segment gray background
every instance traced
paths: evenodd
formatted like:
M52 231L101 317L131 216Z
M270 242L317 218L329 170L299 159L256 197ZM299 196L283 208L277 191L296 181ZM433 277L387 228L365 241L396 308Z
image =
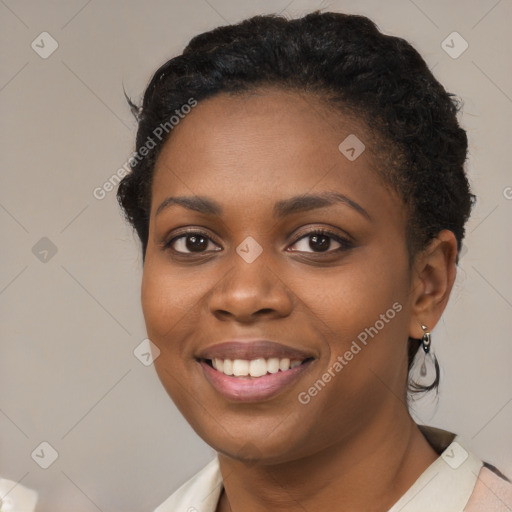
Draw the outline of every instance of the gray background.
M133 149L136 126L124 100L122 86L138 101L151 75L160 64L179 52L194 34L259 13L281 12L293 18L317 7L370 16L384 32L406 38L418 49L448 91L457 93L466 103L460 121L469 134L471 153L467 168L478 202L469 225L457 280L447 311L433 333L433 344L442 366L442 385L438 403L432 397L414 405L418 421L457 432L477 454L512 475L512 384L511 371L512 292L511 251L512 176L510 172L512 81L510 64L512 7L510 0L434 1L418 0L317 2L298 0L239 2L233 0L143 1L60 0L47 2L0 0L1 68L0 72L1 132L0 220L2 232L2 262L0 273L1 343L0 372L0 475L40 492L38 511L150 511L215 454L186 424L160 385L152 366L144 366L132 353L146 335L140 304L141 257L138 242L120 215L113 190L100 201L92 194L123 165ZM440 44L455 30L470 44L467 50L456 59L447 54ZM59 453L49 469L42 469L30 455L45 440ZM45 30L58 42L58 49L44 60L30 45L35 40L47 52L51 43L38 37Z

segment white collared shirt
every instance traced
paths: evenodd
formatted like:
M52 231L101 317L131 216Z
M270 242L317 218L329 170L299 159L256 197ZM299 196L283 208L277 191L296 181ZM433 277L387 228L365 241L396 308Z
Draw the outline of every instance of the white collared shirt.
M512 485L485 467L483 462L464 446L463 440L455 434L439 429L420 425L419 428L436 451L441 454L418 478L400 499L390 508L387 512L458 512L480 510L487 512L512 510ZM164 502L153 512L216 512L223 485L218 458L217 456L209 464L183 485Z

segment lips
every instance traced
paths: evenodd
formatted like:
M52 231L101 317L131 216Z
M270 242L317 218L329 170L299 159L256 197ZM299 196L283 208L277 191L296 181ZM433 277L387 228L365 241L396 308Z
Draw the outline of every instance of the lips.
M205 377L214 388L227 399L238 401L255 401L268 399L281 391L299 378L315 358L314 354L274 342L266 340L244 341L237 340L220 343L204 349L198 353L196 360L200 363Z
M197 357L199 359L207 359L212 360L216 358L221 359L229 359L233 360L237 359L250 360L262 358L265 359L274 358L296 360L304 360L315 355L310 353L278 343L266 340L242 341L233 340L211 346L200 351Z

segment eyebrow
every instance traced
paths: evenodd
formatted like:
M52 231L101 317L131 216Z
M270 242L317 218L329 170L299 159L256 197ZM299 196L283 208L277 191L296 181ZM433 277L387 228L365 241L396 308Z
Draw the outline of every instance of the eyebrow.
M341 203L350 207L369 220L372 219L366 210L356 202L344 195L336 192L325 192L318 194L307 194L299 195L283 200L277 201L274 206L273 211L274 217L281 218L288 216L292 214L333 205L337 203ZM221 216L224 210L218 202L205 196L176 196L166 198L158 207L155 214L156 217L163 211L172 205L176 204L188 209L204 214Z

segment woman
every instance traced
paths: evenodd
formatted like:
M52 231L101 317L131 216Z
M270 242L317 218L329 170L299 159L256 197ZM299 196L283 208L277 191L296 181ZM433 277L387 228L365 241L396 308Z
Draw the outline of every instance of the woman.
M222 512L283 510L418 511L510 510L512 487L508 479L471 453L456 434L415 424L408 411L407 394L435 389L440 371L430 351L430 334L445 309L455 278L457 259L473 200L464 171L468 138L456 120L457 102L439 85L418 53L402 39L381 34L369 18L317 11L293 21L277 16L259 16L194 37L181 55L169 61L153 75L140 108L130 102L139 124L131 172L119 185L118 200L141 240L144 265L141 298L148 335L153 344L156 371L165 388L190 425L219 455L156 510ZM416 356L425 375L428 365L437 373L431 382L417 382L411 375Z

